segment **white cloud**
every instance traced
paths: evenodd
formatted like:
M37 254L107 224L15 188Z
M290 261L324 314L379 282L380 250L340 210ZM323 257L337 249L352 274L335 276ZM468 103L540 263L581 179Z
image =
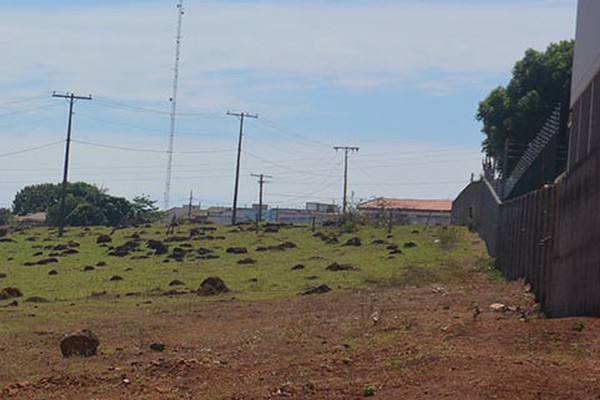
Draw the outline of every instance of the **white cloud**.
M226 84L218 87L211 83L215 78L222 84L232 72L245 72L248 83L261 83L265 80L318 82L322 84L362 89L384 85L426 84L431 70L442 71L450 81L454 74L476 73L482 75L505 74L527 47L543 48L551 41L572 37L574 29L575 4L559 2L522 2L465 4L450 2L435 4L425 2L349 3L303 2L240 2L232 3L189 1L184 19L181 76L184 96L222 97L224 102L229 102L235 90ZM90 6L63 10L59 20L50 17L49 12L25 8L4 9L0 46L4 61L0 67L0 85L36 82L46 90L65 88L75 91L98 92L121 98L144 99L165 99L169 97L173 61L176 8L153 4L142 6Z

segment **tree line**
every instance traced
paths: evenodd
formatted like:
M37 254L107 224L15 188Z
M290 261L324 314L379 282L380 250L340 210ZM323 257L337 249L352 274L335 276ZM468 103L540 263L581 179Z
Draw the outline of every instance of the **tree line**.
M130 201L125 198L109 195L107 189L101 189L94 185L84 182L67 183L67 194L65 198L65 224L69 226L95 226L102 225L115 226L153 222L161 218L162 214L157 207L156 202L146 195L136 196ZM61 196L61 184L43 183L26 186L16 193L12 206L12 211L5 208L0 209L0 225L8 224L14 216L23 216L39 212L46 212L46 223L51 226L57 226L59 217L59 203Z

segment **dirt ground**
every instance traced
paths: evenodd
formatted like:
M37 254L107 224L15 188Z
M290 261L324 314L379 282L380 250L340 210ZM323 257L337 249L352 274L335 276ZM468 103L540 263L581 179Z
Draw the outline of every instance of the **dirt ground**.
M0 333L0 399L88 399L92 400L137 399L358 399L371 396L382 399L600 399L600 320L585 318L550 320L539 317L526 287L520 282L507 283L473 270L466 285L439 286L431 285L419 288L378 288L350 293L301 296L288 299L249 302L229 298L208 302L193 295L133 304L128 307L110 307L110 301L95 299L83 304L70 304L63 318L44 317L42 304L28 330ZM100 355L85 359L62 359L57 345L65 329L89 327L101 337ZM165 351L153 352L149 347L154 341L165 344ZM495 303L504 304L498 311L488 307ZM10 318L24 318L28 316L15 313Z

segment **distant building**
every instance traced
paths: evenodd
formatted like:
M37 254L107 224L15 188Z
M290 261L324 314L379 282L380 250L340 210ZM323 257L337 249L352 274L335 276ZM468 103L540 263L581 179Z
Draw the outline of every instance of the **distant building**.
M24 216L16 216L15 219L21 226L31 226L44 225L46 221L47 212L36 212L38 213L31 214Z
M384 197L360 203L356 208L363 213L374 216L387 217L391 215L394 222L407 225L421 224L426 225L449 225L452 207L452 200L427 200L382 198Z
M312 211L326 213L339 213L340 209L340 207L334 204L323 203L313 202L307 202L306 205L306 210L308 211Z
M322 212L309 210L274 208L270 208L263 204L262 217L263 222L275 222L305 224L311 224L313 220L317 223L321 223L331 219L337 214L330 212ZM232 208L216 207L212 207L207 210L207 221L221 225L227 225L231 224L232 214ZM255 222L258 217L259 206L254 204L252 208L237 208L236 217L237 223L251 222Z

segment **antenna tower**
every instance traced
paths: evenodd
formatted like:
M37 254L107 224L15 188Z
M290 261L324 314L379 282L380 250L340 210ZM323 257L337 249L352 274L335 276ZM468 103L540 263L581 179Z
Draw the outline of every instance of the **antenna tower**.
M166 185L164 195L164 206L165 210L169 209L171 178L172 172L173 150L175 129L177 98L179 71L180 51L181 40L182 20L184 12L183 4L183 0L179 0L177 5L178 11L178 20L176 42L176 49L174 70L173 87L172 97L170 99L171 104L170 121L170 132L168 152L168 161L167 168Z

